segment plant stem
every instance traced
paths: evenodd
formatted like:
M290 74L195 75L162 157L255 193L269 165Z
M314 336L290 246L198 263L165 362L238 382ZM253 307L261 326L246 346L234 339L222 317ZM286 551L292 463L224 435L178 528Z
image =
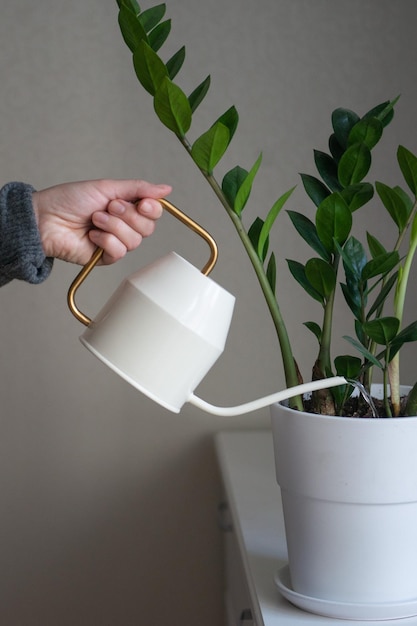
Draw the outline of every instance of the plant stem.
M243 225L241 218L230 206L219 184L213 175L203 170L196 164L198 168L209 184L225 209L229 216L237 232L248 255L263 293L275 327L277 334L282 356L286 386L291 387L300 383L299 377L288 334L282 314L275 295L271 287L267 277L262 263ZM303 410L302 398L296 397L291 400L291 405L299 410ZM178 137L185 148L192 158L191 151L191 146L185 137Z

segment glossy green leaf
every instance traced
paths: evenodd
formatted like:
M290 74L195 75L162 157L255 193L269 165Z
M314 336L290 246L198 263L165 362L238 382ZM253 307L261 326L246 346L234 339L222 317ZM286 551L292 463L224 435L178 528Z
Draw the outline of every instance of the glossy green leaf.
M348 146L351 146L357 143L364 143L368 148L370 150L378 143L382 136L383 132L383 126L381 121L374 117L359 120L350 131L348 141Z
M317 150L314 150L314 159L316 167L324 182L328 186L331 191L336 191L341 190L341 186L339 182L337 170L337 164L332 157L325 153Z
M360 358L349 355L341 355L335 358L334 363L337 375L342 376L349 379L357 379L361 373L362 362Z
M123 5L124 6L129 9L137 16L140 14L141 10L139 5L136 0L117 0L117 3L120 9Z
M275 221L281 210L293 192L295 188L295 186L282 195L274 204L268 213L266 218L262 229L260 234L258 246L259 246L258 251L263 249L272 227Z
M326 261L330 261L330 255L322 243L317 233L316 225L308 218L304 215L296 211L288 210L287 213L297 231L310 247Z
M410 214L412 210L414 204L414 200L412 200L408 193L399 186L394 186L393 188L396 193L402 198L403 202L407 209L408 214Z
M399 350L400 350L404 343L414 342L417 341L417 321L415 321L402 330L393 340L390 349L390 359L392 359Z
M138 16L141 24L143 28L147 33L155 27L161 21L165 14L166 10L166 4L160 4L145 10Z
M287 259L288 266L290 271L292 275L295 279L303 288L308 294L323 305L324 304L324 300L322 296L318 291L314 289L309 280L307 279L304 265L297 261Z
M217 121L213 126L196 140L192 146L191 155L196 164L206 173L212 174L213 170L224 154L229 144L230 135L228 127Z
M328 144L331 156L333 157L336 162L337 163L338 163L341 157L344 152L344 149L340 144L337 139L336 135L333 132L329 138Z
M360 183L367 174L370 168L371 162L371 153L369 149L366 145L361 143L351 145L342 156L338 165L338 179L343 187Z
M374 190L373 186L369 183L359 183L357 184L348 186L340 192L351 212L355 211L363 206L371 200L374 194Z
M189 103L193 114L197 108L203 100L207 93L209 89L211 80L210 76L207 76L207 78L190 94L189 99Z
M375 320L368 321L363 324L363 328L366 334L375 342L380 345L387 346L390 344L398 332L400 322L397 317L389 316L387 317L379 318Z
M227 127L229 131L229 144L232 139L237 128L239 119L238 113L235 107L231 106L217 121Z
M382 202L393 220L398 227L400 234L403 230L407 223L409 212L407 207L404 202L403 198L393 189L384 183L376 182L375 187Z
M340 253L342 257L343 263L347 276L353 276L357 282L362 278L362 272L368 261L365 250L361 242L354 237L349 237L349 238L343 248L340 248Z
M154 96L157 90L167 75L167 70L165 64L144 39L137 46L133 54L133 62L136 74L140 82L147 92Z
M353 127L359 120L359 116L354 112L345 108L338 108L332 112L332 124L335 136L340 146L344 149L346 149L350 132Z
M226 173L222 181L222 190L230 206L234 207L235 200L237 193L241 186L244 181L248 175L248 171L243 168L239 166L235 166L233 169Z
M276 277L277 273L276 268L276 259L274 253L272 253L268 262L267 268L266 271L266 275L270 286L274 294L275 294L276 288Z
M400 168L405 180L406 180L407 184L414 195L417 195L417 157L407 149L403 146L399 146L397 152L397 157Z
M336 287L336 274L332 266L321 258L313 258L308 260L305 266L305 272L307 279L315 290L326 300L327 300Z
M371 117L375 117L379 119L385 127L391 122L394 116L394 107L398 100L399 96L392 101L386 101L374 107L364 115L362 119L365 119Z
M180 70L184 62L185 58L185 46L184 46L178 50L166 63L166 67L169 78L173 80Z
M347 341L353 346L370 362L374 365L383 370L383 364L357 340L349 336L342 336Z
M375 258L381 255L386 254L386 250L382 243L378 240L372 235L368 232L367 233L367 241L370 253L371 253L372 258Z
M148 33L148 40L149 44L156 53L159 50L165 42L169 35L171 28L171 20L167 20L156 26L153 30Z
M118 22L124 41L132 52L134 51L141 40L147 39L147 35L134 11L128 7L123 3L121 6L118 17Z
M362 271L362 278L364 281L377 276L383 276L392 270L399 262L399 255L397 251L392 251L380 255L370 260L365 266Z
M258 158L254 164L246 177L242 183L236 195L233 208L235 212L240 216L245 206L250 195L254 179L258 171L262 161L262 154L260 154Z
M352 289L352 285L348 286L346 283L341 283L340 285L346 302L352 312L356 318L360 318L362 311L362 296L358 288Z
M379 310L385 302L395 284L396 284L398 276L398 272L396 272L390 276L383 286L380 292L372 305L369 310L366 317L368 321L373 314Z
M262 229L264 222L260 217L256 217L254 221L250 227L248 231L248 235L254 249L258 250L259 246L258 245L260 233ZM264 249L261 252L260 258L263 264L267 255L269 243L268 239L265 243Z
M154 99L154 106L156 114L164 125L180 137L184 137L185 133L189 130L191 123L192 117L188 99L179 87L170 81L168 77L165 77L156 92Z
M352 225L352 214L346 203L339 193L333 193L323 201L316 211L316 226L318 235L322 243L329 253L333 253L335 248L335 241L342 247L349 235Z
M306 321L308 322L304 322L304 326L305 326L315 335L320 345L321 341L322 335L322 330L320 326L320 325L315 322L311 321Z
M305 174L301 174L301 178L303 183L304 188L307 194L317 207L330 193L329 189L318 179L313 176Z

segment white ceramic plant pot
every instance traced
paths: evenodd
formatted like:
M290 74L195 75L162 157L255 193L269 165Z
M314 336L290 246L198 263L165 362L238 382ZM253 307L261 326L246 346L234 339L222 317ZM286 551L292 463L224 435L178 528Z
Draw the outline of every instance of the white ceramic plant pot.
M273 405L271 412L277 480L281 489L286 531L289 565L278 572L276 582L281 592L294 604L316 613L350 619L393 619L417 614L417 417L386 419L329 417L294 411L281 405ZM380 388L373 393L382 393Z

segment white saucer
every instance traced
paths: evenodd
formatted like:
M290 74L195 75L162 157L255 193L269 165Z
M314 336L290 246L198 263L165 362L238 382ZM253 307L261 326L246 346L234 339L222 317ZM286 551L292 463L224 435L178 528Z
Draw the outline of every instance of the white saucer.
M289 568L287 564L275 574L274 580L277 587L283 596L294 605L300 608L310 612L328 617L355 620L380 620L399 619L417 615L417 598L399 603L384 603L372 604L339 602L310 597L296 592L292 589Z

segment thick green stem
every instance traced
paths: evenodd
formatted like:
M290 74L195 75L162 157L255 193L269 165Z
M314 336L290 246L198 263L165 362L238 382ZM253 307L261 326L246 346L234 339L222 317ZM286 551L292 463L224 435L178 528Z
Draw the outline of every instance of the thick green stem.
M233 210L228 203L220 186L214 176L199 168L200 171L208 182L228 214L239 236L251 262L264 296L276 330L282 356L286 386L291 387L299 384L299 377L288 334L281 311L274 293L267 278L263 265L256 251L253 246L240 218ZM303 406L301 398L297 397L292 399L291 404L299 410L303 410ZM185 137L179 139L191 157L191 147Z
M394 314L400 322L399 328L401 329L407 289L408 282L412 264L417 247L417 227L416 220L417 202L415 202L413 209L408 220L408 224L412 223L409 248L406 257L403 268L400 272L394 302ZM394 414L398 416L400 409L400 356L398 351L389 365L389 373L391 393L391 401L393 406Z

